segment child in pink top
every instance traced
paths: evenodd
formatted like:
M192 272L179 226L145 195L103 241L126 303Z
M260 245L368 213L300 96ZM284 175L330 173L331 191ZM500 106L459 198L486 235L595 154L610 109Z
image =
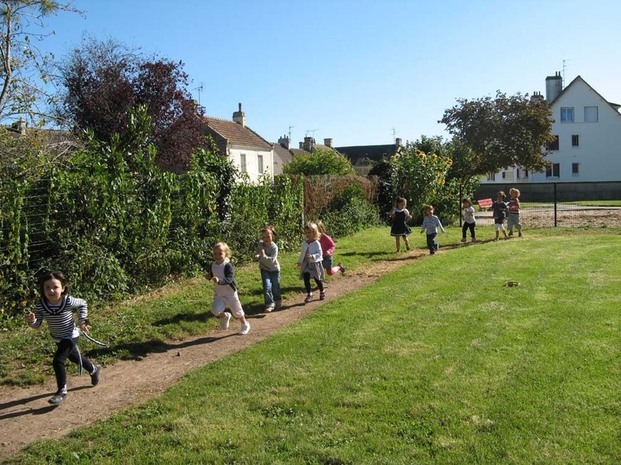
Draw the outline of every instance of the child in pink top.
M327 234L324 226L321 220L318 220L317 226L320 233L319 242L320 242L323 254L323 266L328 275L331 276L338 272L345 273L345 268L340 262L335 268L333 265L333 255L335 248L335 243L331 237Z

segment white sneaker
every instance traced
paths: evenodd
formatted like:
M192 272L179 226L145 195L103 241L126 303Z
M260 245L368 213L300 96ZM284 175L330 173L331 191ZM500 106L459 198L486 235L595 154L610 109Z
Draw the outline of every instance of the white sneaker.
M267 312L271 312L275 309L275 305L273 302L272 304L268 304L265 308L265 311Z
M231 317L231 314L227 312L224 312L224 317L220 317L220 328L223 330L228 330Z
M244 335L248 334L250 330L250 325L246 320L246 322L242 324L240 330L239 334Z

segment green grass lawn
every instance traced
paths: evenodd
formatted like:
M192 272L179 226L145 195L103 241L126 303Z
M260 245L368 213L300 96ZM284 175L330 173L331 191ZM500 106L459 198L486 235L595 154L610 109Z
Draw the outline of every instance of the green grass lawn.
M460 231L452 227L440 240L447 252L415 261L359 291L327 303L308 318L239 353L195 371L162 396L60 440L34 443L14 463L156 464L610 464L621 463L621 237L619 229L525 230L527 238L459 246ZM100 331L104 336L115 334L107 325L141 321L140 316L158 313L155 335L140 327L134 332L125 323L115 345L135 338L146 342L158 338L179 337L215 327L214 319L203 317L209 300L207 283L197 280L170 286L158 296L146 297L102 313ZM363 268L378 260L397 259L387 228L370 230L338 241L337 254L352 270ZM242 301L250 310L261 305L257 265L238 269ZM301 288L295 273L283 273L283 284L290 296ZM492 226L478 228L479 238L493 237ZM285 267L294 266L293 254L282 258ZM99 356L122 357L127 348ZM423 247L425 238L415 235L416 247ZM504 287L505 281L519 281L518 287Z

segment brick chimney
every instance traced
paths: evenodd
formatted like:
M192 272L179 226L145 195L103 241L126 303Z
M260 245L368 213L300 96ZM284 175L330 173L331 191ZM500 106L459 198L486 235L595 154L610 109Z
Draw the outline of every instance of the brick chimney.
M238 105L238 111L234 112L233 115L233 121L239 124L243 127L245 127L246 123L245 113L242 110L242 105L240 102Z
M290 140L288 136L284 135L284 136L278 139L278 144L283 147L287 149L291 148L290 147Z
M324 145L327 147L332 148L332 138L324 138Z
M303 149L308 152L313 153L315 150L315 139L312 137L308 136L304 138Z

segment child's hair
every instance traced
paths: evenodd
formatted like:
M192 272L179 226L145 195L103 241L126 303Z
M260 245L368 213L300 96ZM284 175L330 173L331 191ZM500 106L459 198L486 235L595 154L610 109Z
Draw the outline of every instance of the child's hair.
M213 250L217 249L221 249L223 251L226 258L230 258L231 254L231 251L228 245L224 242L219 242L214 245Z
M316 224L318 229L319 233L324 234L326 234L326 230L324 225L323 224L321 220L318 220Z
M39 283L39 288L41 297L45 298L44 283L52 279L56 279L61 282L64 289L63 294L67 294L67 279L64 274L60 271L53 271L45 274L40 278Z
M429 212L433 214L434 210L434 207L432 205L428 205L424 207L424 212L426 215L428 211Z
M400 205L398 204L403 204L405 208L406 205L407 207L407 201L406 199L402 197L398 197L395 202L395 207L397 207Z
M510 195L513 193L517 194L516 195L516 197L520 197L520 193L519 189L515 188L511 188L509 191Z
M305 227L305 231L312 231L313 235L313 237L315 240L319 238L320 234L317 223L312 222L308 222Z
M500 191L498 192L496 197L499 198L497 197L502 197L504 199L506 196L504 192L505 191Z
M271 225L265 225L262 231L265 232L270 232L273 240L275 240L277 235L277 234L274 227Z
M466 203L470 205L471 207L472 205L472 200L469 198L463 198L462 201L462 203Z

